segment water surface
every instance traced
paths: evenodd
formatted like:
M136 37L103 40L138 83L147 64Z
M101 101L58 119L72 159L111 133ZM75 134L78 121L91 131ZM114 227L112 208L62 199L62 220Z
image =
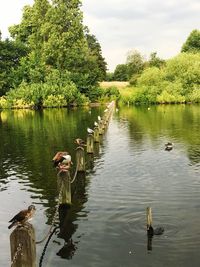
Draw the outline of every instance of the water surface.
M43 266L102 267L156 266L185 267L191 265L195 267L200 265L199 255L200 237L200 174L200 107L193 105L177 105L168 106L163 106L121 108L113 114L109 127L99 147L96 147L94 159L87 158L87 170L86 177L80 177L73 189L73 204L71 209L67 211L63 210L56 222L63 219L62 215L68 214L64 224L64 228L58 230L51 240L44 257ZM44 110L40 112L26 110L10 111L1 111L0 116L0 137L1 141L0 152L0 200L1 204L0 215L1 246L0 251L0 266L8 266L10 258L8 221L16 212L32 203L36 205L37 211L32 223L36 231L36 239L40 240L48 230L53 218L57 201L57 189L56 172L52 165L51 160L57 150L69 150L75 164L75 146L73 142L76 137L86 138L86 126L92 127L98 115L103 115L102 107L92 109L76 109L72 110L62 109ZM163 236L156 236L152 239L151 250L147 250L146 220L145 213L147 206L151 206L153 213L153 226L162 225L165 229ZM38 263L44 247L44 243L37 245L37 259ZM165 144L168 140L174 144L172 151L165 151Z

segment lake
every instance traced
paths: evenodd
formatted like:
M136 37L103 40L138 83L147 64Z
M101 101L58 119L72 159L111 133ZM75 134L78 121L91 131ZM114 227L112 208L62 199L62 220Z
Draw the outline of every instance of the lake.
M51 239L43 258L42 266L99 267L177 267L200 266L199 250L200 242L200 126L200 105L161 105L148 107L122 107L113 113L109 126L101 141L100 145L96 146L94 157L87 157L87 168L86 175L78 178L73 188L72 205L71 209L67 211L67 219L61 233L58 229ZM67 150L71 154L74 164L71 171L73 176L75 165L75 148L74 139L79 137L85 140L87 135L87 127L92 128L98 115L102 116L105 107L94 108L54 109L46 109L42 111L24 110L0 111L0 167L0 230L1 234L0 253L0 266L9 266L10 262L9 236L12 230L8 230L8 221L20 210L26 208L33 203L36 207L36 213L32 221L36 234L36 240L42 239L48 231L54 215L58 197L56 171L52 164L52 159L57 151ZM153 226L163 226L165 230L163 235L153 237L149 246L146 230L146 207L151 205L153 217ZM37 245L37 263L40 259L46 242ZM167 142L173 142L173 149L169 151L164 150ZM55 225L59 224L58 217Z

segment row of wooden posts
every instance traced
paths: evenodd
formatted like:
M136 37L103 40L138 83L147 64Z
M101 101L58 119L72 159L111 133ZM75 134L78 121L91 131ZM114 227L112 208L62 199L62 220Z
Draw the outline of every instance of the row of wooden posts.
M18 227L14 229L10 236L11 260L11 267L36 267L36 247L35 232L34 227L30 224L26 224L26 225ZM86 150L87 154L94 154L94 144L100 142L100 138L104 133L107 127L114 108L114 102L111 102L108 106L104 113L101 120L98 121L98 126L94 127L94 131L93 134L88 134L87 139L87 143ZM63 171L59 171L57 175L57 180L59 196L59 201L58 205L70 205L72 200L71 193L71 177L70 170ZM86 164L85 149L80 146L76 148L76 168L73 181L77 177L75 177L78 172L86 172Z

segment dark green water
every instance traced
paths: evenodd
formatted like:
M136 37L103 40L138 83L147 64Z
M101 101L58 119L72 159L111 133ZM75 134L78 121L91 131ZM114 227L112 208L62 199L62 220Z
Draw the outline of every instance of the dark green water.
M103 267L129 267L164 266L177 267L200 266L199 252L200 240L200 134L200 106L188 105L160 106L139 108L120 108L118 112L114 113L107 131L103 138L102 143L96 150L93 163L89 162L85 179L81 176L73 190L73 205L64 224L64 228L53 236L45 254L42 266ZM73 142L76 137L86 138L86 127L92 127L98 115L103 115L103 109L96 108L92 109L59 110L53 109L40 112L22 110L16 111L1 111L0 116L0 168L0 229L1 233L0 258L0 266L9 266L10 257L8 221L14 214L32 203L36 205L37 211L32 223L36 231L36 239L40 240L47 232L53 218L57 201L57 186L56 173L51 161L57 150L65 150L69 151L75 164L74 150L75 146ZM152 240L152 250L147 250L146 221L145 211L147 206L151 206L153 213L153 225L162 225L165 229L163 236L155 236ZM37 245L37 260L39 261L45 243ZM172 151L165 151L165 144L168 140L174 144Z

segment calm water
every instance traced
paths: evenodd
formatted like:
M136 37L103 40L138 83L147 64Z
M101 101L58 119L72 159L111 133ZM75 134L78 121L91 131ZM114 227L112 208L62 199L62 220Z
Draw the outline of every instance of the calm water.
M88 158L86 178L80 177L73 189L73 205L64 222L64 228L53 236L45 254L42 266L101 267L159 267L164 266L177 267L200 266L200 151L200 106L175 105L146 108L122 108L114 114L100 147L96 147L94 161ZM1 142L0 151L0 230L1 234L0 251L0 266L9 266L10 257L8 221L14 214L32 203L36 205L37 211L32 223L36 231L36 239L40 240L47 232L53 218L57 199L57 188L56 173L52 165L51 160L57 150L69 150L75 163L74 152L75 146L72 141L77 137L86 138L86 126L92 127L98 115L103 113L103 109L95 109L59 110L46 110L39 112L22 110L16 111L1 111L0 116L0 138ZM147 250L146 221L146 206L151 206L153 213L153 225L162 225L165 229L163 236L155 236L152 241L152 250ZM172 151L165 151L164 144L169 141L175 143ZM39 261L45 243L37 245L37 260Z

